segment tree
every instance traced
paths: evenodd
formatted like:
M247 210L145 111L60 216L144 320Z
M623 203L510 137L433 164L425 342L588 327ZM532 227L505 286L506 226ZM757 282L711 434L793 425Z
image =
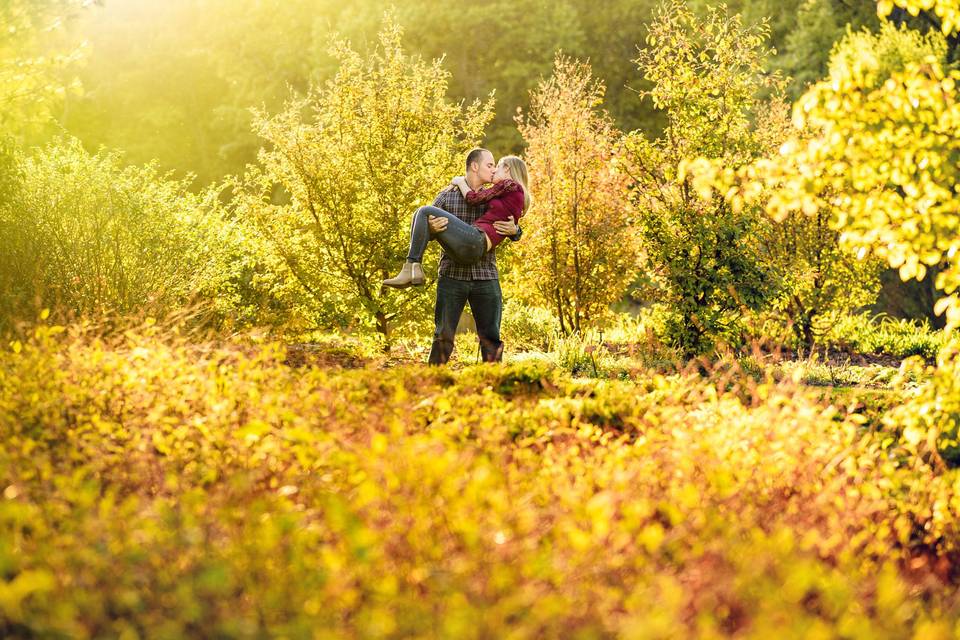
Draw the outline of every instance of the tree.
M876 299L879 288L880 262L867 256L858 256L841 246L839 233L832 228L829 212L823 210L811 216L794 213L769 225L764 234L762 243L777 272L780 282L779 295L771 301L771 306L792 329L797 341L809 349L842 318L851 311L872 304Z
M955 292L960 285L960 241L956 240L960 223L954 186L960 173L954 160L960 148L952 129L960 114L954 95L960 72L946 70L943 64L946 49L942 36L895 27L887 23L877 35L866 31L851 34L833 52L829 77L813 86L794 107L795 131L776 154L735 170L705 160L691 170L698 184L719 186L729 201L753 202L766 192L773 192L765 207L778 220L796 211L811 216L823 210L837 213L830 225L840 231L847 246L861 253L872 252L900 271L901 279L923 278L928 266L941 265L936 286L949 295L937 302L937 313L947 312L948 325L960 326L960 306Z
M521 287L529 301L554 311L564 334L579 332L606 315L610 304L622 298L637 266L637 244L630 224L625 177L615 166L620 136L606 112L601 109L605 86L593 78L589 65L557 55L552 76L541 82L532 96L529 114L517 116L518 128L526 143L531 185L536 201L524 224L525 238L515 249Z
M940 33L926 34L885 24L878 34L863 32L852 35L832 54L829 77L811 87L794 107L795 132L776 155L733 170L704 159L691 169L701 187L717 186L728 200L749 202L770 189L773 193L765 207L777 219L796 214L811 216L825 210L836 214L832 224L847 246L864 253L872 252L900 271L901 279L922 278L930 266L939 266L936 285L944 295L935 305L937 314L946 313L946 330L953 333L960 325L960 198L956 189L960 179L960 140L956 135L960 106L956 98L960 72L945 67L946 42ZM924 365L915 363L907 369L925 379L904 404L884 417L884 422L898 433L906 450L925 454L942 463L941 450L955 461L960 457L960 418L956 402L960 368L960 352L956 338L939 353L937 368L921 371ZM955 4L939 2L933 6L944 25L957 30ZM898 0L898 5L918 9L910 0ZM880 2L881 15L890 3Z
M77 11L91 4L91 0L6 0L0 7L0 138L11 135L16 141L21 141L49 122L54 109L69 91L79 90L79 83L63 78L64 71L80 60L84 53L82 47L74 43L64 43L57 39L66 20L74 16Z
M944 36L951 36L960 31L960 9L955 0L877 0L877 12L881 17L888 16L893 12L896 6L907 11L910 15L915 16L922 13L927 15L929 19L941 31Z
M401 46L401 28L389 17L379 37L379 45L364 58L342 40L333 47L341 69L324 87L313 87L304 98L292 100L281 113L272 116L256 111L255 129L271 146L260 151L260 167L232 183L237 190L235 212L268 245L310 301L316 321L328 322L351 317L376 331L389 347L390 327L415 317L425 317L429 296L422 290L393 291L380 285L405 259L411 216L417 207L428 203L461 167L467 150L478 143L492 115L492 100L467 106L446 100L448 74L437 59L428 64L406 54ZM270 199L278 185L290 200L279 205Z
M648 296L666 302L672 313L667 328L669 341L689 354L700 353L711 347L717 339L737 333L740 318L744 309L757 309L776 293L758 254L757 229L764 223L756 207L734 207L722 198L700 199L681 169L684 160L698 155L714 159L724 166L735 167L746 164L762 150L762 142L751 128L751 116L765 105L759 98L761 91L781 88L779 76L765 73L767 27L763 24L745 27L738 16L727 16L723 9L712 9L702 21L680 0L663 4L646 40L649 46L635 61L654 87L648 94L656 107L666 112L667 123L663 137L652 141L636 130L627 138L626 166L635 183L631 193L645 255L644 270L655 282Z
M765 262L777 283L777 295L770 300L770 307L779 323L791 328L798 343L809 349L841 319L851 312L874 302L878 293L881 262L872 256L860 255L841 244L839 232L832 226L836 215L832 210L822 209L813 215L794 212L779 220L772 220L758 226L758 236ZM790 136L792 127L789 116L789 105L783 100L770 101L767 109L757 117L756 136L761 143L761 156L773 156ZM771 192L767 191L764 197L770 197Z

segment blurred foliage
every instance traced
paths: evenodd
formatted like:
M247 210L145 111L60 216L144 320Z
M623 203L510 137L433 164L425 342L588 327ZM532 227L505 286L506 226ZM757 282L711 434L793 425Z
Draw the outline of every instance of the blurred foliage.
M291 369L283 364L284 347L273 344L191 344L155 324L104 340L79 327L41 325L31 335L0 350L0 568L0 632L5 637L316 637L485 637L807 637L811 633L852 637L949 637L960 609L954 578L960 504L956 471L939 471L897 444L893 431L865 427L863 413L824 402L820 393L722 370L708 377L645 375L634 381L577 380L541 361L467 367L459 372L408 365L390 370Z
M890 15L895 6L905 9L914 16L924 13L933 14L937 20L937 26L944 35L949 35L960 31L960 8L954 0L877 0L877 11L879 15L884 16Z
M404 47L429 59L441 57L453 75L448 86L451 99L472 101L496 91L498 109L485 143L499 155L522 152L522 142L512 120L518 107L528 108L530 92L550 73L556 50L589 63L608 88L604 101L618 128L627 131L639 128L651 135L659 134L665 119L649 102L637 100L636 92L650 87L632 64L657 4L657 0L607 0L601 11L589 0L499 0L483 3L428 3L421 0L365 0L346 4L329 0L289 0L281 3L252 0L169 0L162 2L108 0L88 12L76 32L89 42L89 60L81 75L86 94L69 100L60 123L91 147L101 144L126 150L131 161L141 163L157 158L164 167L197 173L200 187L241 169L255 158L260 143L251 130L250 106L276 112L290 97L290 90L300 94L336 74L336 61L327 52L330 37L337 32L362 53L375 44L384 11L391 8L405 30ZM771 16L771 45L780 53L767 64L797 79L791 96L824 74L828 51L850 22L855 28L877 21L870 2L849 3L838 0L737 0L727 4L749 24ZM705 0L690 1L699 12L710 3Z
M517 294L538 307L552 309L562 334L580 333L610 316L610 305L623 297L639 263L637 234L631 222L627 177L615 167L621 136L602 107L605 86L593 77L589 65L557 55L553 74L539 85L532 98L529 113L518 115L518 126L526 144L526 156L529 167L534 204L524 220L525 234L515 248Z
M401 44L401 29L389 16L380 35L380 45L364 57L342 42L333 51L340 64L338 74L322 88L316 86L306 97L292 101L277 115L256 111L254 126L268 144L260 153L258 165L249 167L245 175L226 182L232 191L230 207L236 219L253 232L297 287L316 324L322 326L347 319L357 327L375 330L389 347L391 331L398 326L427 318L431 295L426 287L396 292L380 284L407 256L411 216L418 207L429 203L462 168L467 151L478 144L492 115L492 100L464 105L450 102L445 98L448 75L437 61L428 64L406 53ZM436 262L427 262L425 269L435 274ZM278 187L288 199L275 202Z
M587 1L497 0L491 4L427 3L417 0L371 0L347 4L326 0L296 0L281 3L250 0L172 0L168 2L107 2L102 9L90 12L88 22L80 28L94 52L82 78L89 94L72 102L63 125L89 143L125 148L136 162L159 157L164 165L198 173L202 184L239 171L255 157L259 142L251 133L249 106L276 112L294 94L299 95L335 76L338 61L328 53L330 39L345 38L362 55L375 46L385 10L390 10L405 30L404 48L427 59L444 58L444 66L453 73L448 86L450 98L469 102L495 91L500 109L486 144L499 156L520 149L520 138L512 121L517 107L527 104L527 95L541 75L549 74L556 49L604 60L617 74L614 79L617 114L643 125L651 114L624 85L630 80L630 58L637 40L631 27L647 21L653 2L615 1L599 13ZM615 34L609 32L613 24L621 25Z
M79 90L79 80L70 76L84 56L84 47L66 34L66 23L73 20L82 9L93 4L92 0L5 0L0 6L0 144L10 137L16 142L34 141L41 130L45 130L68 94Z

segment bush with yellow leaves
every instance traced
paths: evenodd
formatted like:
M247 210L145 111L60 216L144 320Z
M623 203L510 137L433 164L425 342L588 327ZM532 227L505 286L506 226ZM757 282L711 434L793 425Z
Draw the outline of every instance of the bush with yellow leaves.
M437 637L777 637L949 637L960 610L955 584L959 502L956 472L933 473L929 461L900 448L890 433L863 426L863 418L790 383L759 382L726 370L710 376L649 374L633 381L575 380L543 361L448 370L409 365L388 370L288 368L280 344L191 344L154 325L103 340L82 328L39 325L29 337L4 345L0 358L0 631L4 637L286 637L290 638Z

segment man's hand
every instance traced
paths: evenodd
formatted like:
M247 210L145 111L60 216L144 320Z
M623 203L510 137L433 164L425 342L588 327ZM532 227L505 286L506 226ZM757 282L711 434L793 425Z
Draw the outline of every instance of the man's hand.
M439 216L434 216L430 215L432 216L428 216L428 225L432 233L439 233L446 229L449 222L447 218Z
M517 234L518 229L513 216L510 216L509 221L496 221L492 224L497 232L506 237L511 237Z

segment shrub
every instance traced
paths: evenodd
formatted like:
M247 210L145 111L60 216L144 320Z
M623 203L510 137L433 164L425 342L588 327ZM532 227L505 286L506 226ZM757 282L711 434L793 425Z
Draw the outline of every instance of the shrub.
M910 637L960 615L947 569L960 541L957 471L938 473L923 459L898 446L890 432L862 428L865 415L839 410L808 390L748 378L648 375L633 381L574 379L549 363L489 365L454 371L416 365L387 370L289 369L281 344L191 344L154 326L101 339L78 327L38 326L29 338L0 349L0 562L3 566L0 631L4 637L94 637L131 635L178 637L313 637L319 628L330 637L401 636L405 637L742 636L820 629L840 635Z
M229 225L217 215L214 193L194 194L188 190L189 179L176 181L159 173L155 165L123 167L120 153L103 151L90 155L77 140L55 142L31 155L17 155L19 181L10 198L0 202L0 306L0 322L8 326L16 319L35 318L41 308L52 308L54 312L83 315L147 313L166 314L197 298L213 300L213 309L229 309L229 253L237 249Z
M510 351L526 351L530 350L547 351L555 334L558 330L557 320L551 312L545 309L527 305L515 298L505 301L501 322L502 337Z

